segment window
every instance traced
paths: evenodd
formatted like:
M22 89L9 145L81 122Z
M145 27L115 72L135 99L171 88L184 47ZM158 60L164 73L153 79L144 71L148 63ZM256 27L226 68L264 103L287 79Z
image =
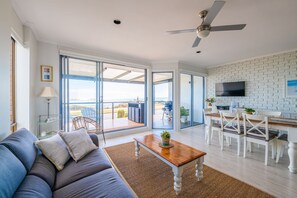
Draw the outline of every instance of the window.
M61 125L61 130L70 131L72 128L71 120L75 117L80 116L88 117L97 121L103 131L108 132L146 126L146 70L138 68L119 65L75 58L71 57L61 56L61 78L60 89L61 96L60 100L61 107L60 111L62 116Z
M16 44L14 39L12 38L11 38L10 57L10 128L11 132L15 132L16 130L16 96L15 92L16 88L15 77L15 46Z

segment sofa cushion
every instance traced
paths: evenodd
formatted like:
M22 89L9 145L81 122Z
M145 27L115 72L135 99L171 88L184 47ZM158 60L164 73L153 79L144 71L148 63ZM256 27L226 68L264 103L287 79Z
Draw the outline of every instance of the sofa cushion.
M87 177L81 179L62 188L58 190L53 192L53 197L55 198L64 197L62 198L70 197L68 198L93 197L101 197L108 198L123 197L127 198L131 197L135 197L133 193L115 171L113 168L109 168L100 172Z
M56 167L59 171L63 169L65 164L70 158L66 145L60 136L58 134L49 138L41 140L35 142L36 146L42 151L43 155L47 157L47 159L51 161Z
M64 169L61 171L57 173L56 177L55 188L53 189L58 189L84 177L86 177L111 167L110 163L102 149L97 149L91 152L82 159L76 163L75 161L71 159L67 164L66 162Z
M99 146L99 142L97 134L89 133L89 135L93 142L98 148Z
M34 144L34 142L38 139L33 134L26 129L22 128L9 136L0 143L5 146L10 150L11 150L14 155L23 163L28 172L31 168L35 160L35 158L37 154L37 149Z
M18 198L30 198L34 197L43 198L51 198L52 196L52 192L49 185L42 179L36 176L32 175L27 175L21 185L16 192L15 191L14 197Z
M93 142L86 130L87 129L82 128L75 131L69 132L59 132L59 134L64 141L67 146L69 153L73 159L77 162L85 156L90 152L98 148Z
M25 168L21 161L12 153L9 149L2 145L0 145L0 197L12 197L12 196L19 186L24 178L25 178L26 174L27 173Z
M38 155L32 167L32 168L28 174L29 175L34 175L39 177L45 181L47 182L51 189L52 188L53 188L55 182L56 174L56 169L52 163L44 156L42 155Z

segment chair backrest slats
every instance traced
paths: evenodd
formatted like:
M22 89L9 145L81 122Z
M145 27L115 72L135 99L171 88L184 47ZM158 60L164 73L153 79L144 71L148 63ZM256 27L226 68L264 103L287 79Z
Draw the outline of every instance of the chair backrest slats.
M73 125L75 130L82 128L85 128L87 130L91 130L89 126L90 125L92 125L96 131L97 133L102 132L102 127L100 127L100 125L94 120L90 118L81 116L77 116L79 117L74 117L72 120Z
M263 137L267 140L269 140L268 120L268 118L267 116L259 115L255 115L243 114L244 126L244 131L245 135L250 135L259 137Z
M204 110L203 108L203 113L205 125L206 123L207 125L210 124L205 122L207 122L206 115L212 113L212 108L205 108Z
M239 134L241 133L240 129L240 125L239 114L237 113L233 113L225 111L220 111L221 131L225 129L237 132Z

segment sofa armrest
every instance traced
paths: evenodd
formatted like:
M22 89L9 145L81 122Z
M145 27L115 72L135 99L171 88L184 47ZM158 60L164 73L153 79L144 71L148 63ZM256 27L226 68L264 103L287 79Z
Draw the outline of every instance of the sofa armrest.
M90 137L95 145L99 147L99 143L98 136L95 134L91 134L93 133L89 134Z

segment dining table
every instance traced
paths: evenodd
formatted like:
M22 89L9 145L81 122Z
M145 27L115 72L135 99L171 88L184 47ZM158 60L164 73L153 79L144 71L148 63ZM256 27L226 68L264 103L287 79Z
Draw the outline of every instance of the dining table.
M297 173L297 119L296 119L270 117L269 118L268 122L269 128L275 129L283 131L287 131L288 135L288 148L289 164L288 168L291 173ZM219 121L220 121L220 114L218 113L208 113L210 114L205 114L205 125L206 123L205 132L206 134L210 134L214 122ZM209 145L211 140L209 135L206 136L207 140L206 140ZM243 118L240 118L241 122L243 122Z

